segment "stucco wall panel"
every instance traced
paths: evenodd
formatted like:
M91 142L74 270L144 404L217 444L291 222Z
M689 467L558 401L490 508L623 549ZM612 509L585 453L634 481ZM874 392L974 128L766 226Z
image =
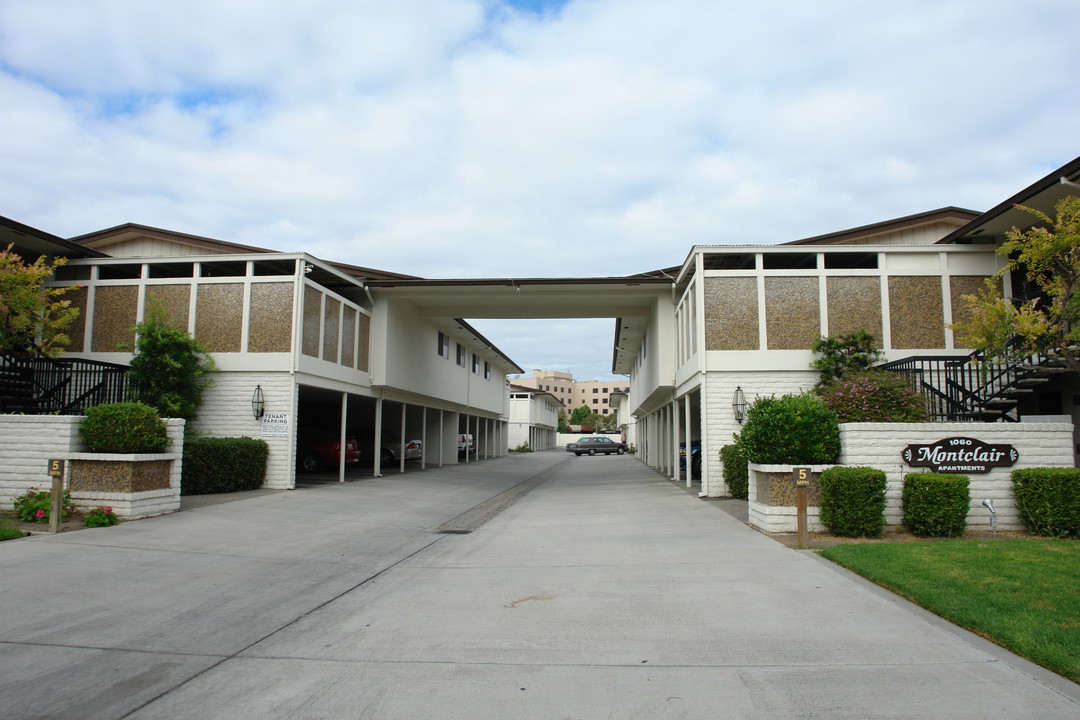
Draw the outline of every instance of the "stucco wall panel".
M291 349L292 337L293 302L293 283L253 283L251 287L248 352L287 352Z
M202 283L198 287L195 329L195 337L212 352L224 352L233 353L241 351L241 339L243 316L244 285L240 283Z
M827 277L826 282L827 290L828 336L846 335L862 329L871 333L875 338L877 347L882 347L882 313L880 289L880 279L876 277Z
M765 277L767 345L769 350L809 349L820 334L820 317L819 280L815 277Z
M753 277L710 277L705 279L704 288L705 322L705 350L755 350L759 348L759 332L757 279Z
M92 352L116 352L125 346L129 350L133 347L135 338L133 329L137 321L138 286L100 286L96 288L92 322L93 323Z
M891 330L891 347L897 349L937 349L945 347L945 325L943 313L941 277L937 276L896 276L889 278L890 322Z

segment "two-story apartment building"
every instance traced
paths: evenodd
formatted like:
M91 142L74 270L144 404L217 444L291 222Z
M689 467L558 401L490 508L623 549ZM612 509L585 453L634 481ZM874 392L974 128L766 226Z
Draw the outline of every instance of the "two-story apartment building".
M508 444L510 448L524 447L535 451L555 448L558 426L558 413L564 406L553 393L510 382L509 390Z
M950 208L776 246L693 246L682 265L661 272L674 278L671 313L660 310L646 321L621 322L615 333L613 371L631 376L631 391L619 405L632 424L640 458L662 472L677 477L679 443L700 442L703 454L702 495L718 496L726 493L718 452L739 431L745 406L759 396L802 392L818 381L810 348L815 338L866 329L876 337L887 360L924 356L964 358L971 351L959 345L948 325L964 318L963 294L976 294L1004 262L993 252L1011 226L1030 227L1033 217L1013 207L1019 202L1052 214L1056 199L1076 192L1080 158L1049 175L984 214ZM1080 383L1073 373L1060 376L1022 397L1018 415L1071 415L1074 425L1080 424ZM1002 291L1010 297L1014 282L1006 280Z
M507 447L506 375L523 371L463 319L420 317L408 302L376 301L366 285L369 280L408 277L344 264L328 263L305 253L280 253L138 225L126 225L72 239L76 245L100 256L72 259L57 274L53 284L81 286L73 298L81 311L67 356L126 363L130 360L135 328L152 302L161 306L172 323L187 330L208 348L218 370L193 429L214 436L254 436L267 440L271 449L267 480L268 487L292 487L295 481L297 431L300 427L373 438L361 451L378 475L391 469L382 465L379 448L388 436L423 439L422 465L458 462L456 436L465 432L476 436L480 458L504 455ZM263 416L256 418L251 402L256 395L263 401Z

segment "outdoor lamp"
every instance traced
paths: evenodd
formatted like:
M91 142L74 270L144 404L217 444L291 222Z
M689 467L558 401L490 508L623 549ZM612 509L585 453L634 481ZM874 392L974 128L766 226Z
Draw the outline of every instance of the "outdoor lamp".
M265 403L262 389L260 385L257 385L252 396L251 401L252 411L255 419L260 419L264 415Z
M733 396L732 405L733 410L736 421L741 424L745 416L747 405L744 392L742 391L741 386L737 386Z

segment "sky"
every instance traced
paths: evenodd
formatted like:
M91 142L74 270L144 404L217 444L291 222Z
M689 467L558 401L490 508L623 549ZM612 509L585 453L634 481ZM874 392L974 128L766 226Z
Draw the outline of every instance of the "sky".
M303 0L0 0L0 215L67 238L129 222L430 278L608 276L680 265L694 244L775 244L949 206L983 211L1080 154L1079 3L1074 0L909 0L898 4L842 0L747 2L720 0ZM609 379L613 320L473 322L523 368L570 370L580 379Z

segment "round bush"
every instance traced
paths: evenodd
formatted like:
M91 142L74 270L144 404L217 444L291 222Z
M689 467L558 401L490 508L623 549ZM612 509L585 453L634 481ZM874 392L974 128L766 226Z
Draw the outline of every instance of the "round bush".
M833 534L854 537L880 537L885 524L886 489L887 482L885 473L879 469L864 467L834 467L823 471L820 480L821 489L820 520Z
M721 448L720 454L725 482L732 497L743 499L748 498L748 462L745 454L741 446L737 444L730 444Z
M873 370L857 373L850 373L840 378L834 379L821 386L817 392L826 406L837 414L839 422L925 422L930 419L925 398L919 393L912 389L905 378L895 373Z
M757 398L748 408L745 425L739 436L739 443L743 448L749 462L771 464L830 464L838 460L840 449L839 430L836 415L824 405L818 397L807 394Z
M79 428L80 435L91 452L120 453L124 454L161 452L170 445L166 425L151 406L139 403L111 403L88 408Z

